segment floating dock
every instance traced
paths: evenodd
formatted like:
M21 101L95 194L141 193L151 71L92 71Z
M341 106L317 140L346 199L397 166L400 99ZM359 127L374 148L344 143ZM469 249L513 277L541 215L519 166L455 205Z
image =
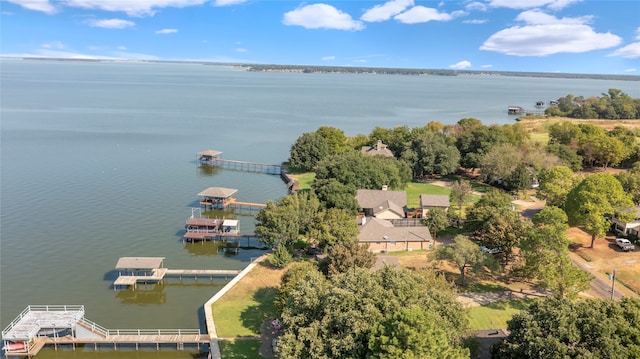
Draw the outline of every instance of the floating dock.
M199 349L201 344L210 343L210 335L201 333L199 329L107 329L89 320L84 317L85 311L83 305L30 305L11 322L2 332L4 344L3 349L5 357L34 357L44 346L53 345L56 350L59 345L70 345L75 349L77 344L94 344L94 350L98 350L98 346L109 345L116 351L119 344L135 345L137 351L140 345L153 344L159 350L161 344L175 344L178 350L183 350L185 344L196 345Z
M223 152L215 150L206 150L197 153L197 164L202 165L219 166L219 167L250 172L254 172L278 175L280 175L282 171L282 166L275 164L269 164L254 162L222 159L220 156Z

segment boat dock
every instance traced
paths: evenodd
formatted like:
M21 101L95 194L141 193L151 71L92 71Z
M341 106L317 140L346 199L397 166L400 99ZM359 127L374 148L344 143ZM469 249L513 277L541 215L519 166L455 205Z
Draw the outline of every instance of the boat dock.
M164 257L121 257L118 261L115 268L119 270L118 277L113 283L114 291L121 287L128 287L133 286L134 291L138 283L158 283L163 281L166 277L171 276L179 277L181 279L184 277L208 277L212 280L214 276L224 276L227 280L229 276L236 276L241 270L221 270L199 269L169 269L163 267Z
M183 350L185 344L196 345L199 349L201 344L210 343L210 335L201 333L199 329L107 329L85 318L84 305L30 305L11 322L2 332L4 344L3 349L5 357L34 357L44 346L53 345L56 350L59 345L71 345L74 350L78 344L92 344L97 351L99 346L108 345L117 351L118 345L134 345L137 351L140 345L154 344L158 351L161 344L174 344L178 350Z
M222 153L221 151L213 150L206 150L197 153L197 160L198 164L203 165L217 166L225 168L250 172L265 173L267 174L280 175L282 171L282 166L275 164L269 164L254 162L234 160L226 160L219 157Z

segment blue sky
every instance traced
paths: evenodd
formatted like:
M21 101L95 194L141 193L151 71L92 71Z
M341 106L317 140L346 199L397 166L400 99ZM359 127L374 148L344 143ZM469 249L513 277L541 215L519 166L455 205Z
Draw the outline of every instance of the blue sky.
M35 56L69 58L92 58L142 60L171 60L314 65L552 72L640 75L640 0L513 0L445 1L395 0L388 1L265 0L0 0L0 55L5 56Z

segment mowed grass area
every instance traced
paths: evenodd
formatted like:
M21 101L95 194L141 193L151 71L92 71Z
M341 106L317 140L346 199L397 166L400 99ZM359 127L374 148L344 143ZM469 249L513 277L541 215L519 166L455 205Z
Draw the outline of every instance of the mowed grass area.
M411 182L407 184L405 189L407 196L407 206L410 208L418 208L420 205L420 195L423 194L450 195L451 190L448 188L428 183L415 182Z
M303 172L299 173L290 173L290 176L297 180L299 184L299 187L301 190L310 189L312 185L315 180L315 173L313 172Z
M261 341L257 340L238 340L236 341L220 341L220 346L221 354L222 358L227 359L257 359L262 358L259 353L259 349L261 345Z
M281 276L285 270L272 268L264 261L259 264L212 306L213 317L218 336L222 338L229 338L253 336L260 336L260 326L266 320L275 318L277 314L274 304L274 300L277 294Z
M523 299L521 300L517 300L497 302L491 303L483 306L473 307L468 309L470 325L470 329L484 329L507 328L507 322L516 314L528 308L535 299Z

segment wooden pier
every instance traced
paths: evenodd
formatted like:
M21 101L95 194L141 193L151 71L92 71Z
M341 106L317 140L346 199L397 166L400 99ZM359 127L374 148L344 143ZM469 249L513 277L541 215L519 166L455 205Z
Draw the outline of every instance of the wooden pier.
M137 351L140 345L154 345L158 351L161 344L175 344L177 350L183 350L185 344L196 345L199 349L201 344L210 343L210 335L201 333L199 329L107 329L89 320L84 317L84 306L78 305L30 305L2 332L4 344L3 350L5 357L34 357L44 346L53 345L56 351L59 345L71 345L74 351L77 344L93 344L95 351L99 346L110 345L116 351L119 345L135 346Z
M219 166L219 167L237 170L251 172L263 173L276 175L280 175L282 171L282 166L275 164L268 164L255 162L234 160L226 160L219 157L222 153L221 151L213 150L206 150L197 153L197 161L199 165Z
M164 258L158 257L121 257L116 264L116 269L120 271L118 277L113 283L114 292L120 287L131 287L136 288L138 283L161 283L167 276L176 276L181 279L184 277L193 277L197 279L199 277L207 276L211 279L215 277L223 276L228 279L229 276L236 276L241 270L224 270L202 269L173 269L163 268L163 262Z

